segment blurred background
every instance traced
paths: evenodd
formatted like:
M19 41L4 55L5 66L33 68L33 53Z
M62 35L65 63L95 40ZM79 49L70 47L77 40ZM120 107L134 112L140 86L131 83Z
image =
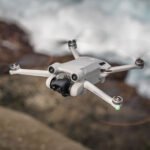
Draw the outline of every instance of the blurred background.
M150 41L150 1L148 0L67 0L0 0L0 106L0 150L41 150L56 149L82 150L86 149L97 150L104 149L108 150L113 149L118 150L122 149L141 150L146 150L150 149L150 75ZM46 79L20 76L8 76L9 65L15 62L19 63L23 68L40 69L46 69L51 64L55 62L64 62L73 59L67 47L67 46L60 47L56 44L58 40L63 39L69 40L77 37L78 41L78 50L81 55L88 55L106 60L114 66L118 65L134 63L136 58L141 57L145 60L146 64L144 70L136 70L115 74L109 77L105 83L96 85L111 96L120 95L124 97L124 105L120 111L116 111L102 101L97 97L89 92L84 96L72 98L70 97L64 98L60 95L46 88L45 83Z

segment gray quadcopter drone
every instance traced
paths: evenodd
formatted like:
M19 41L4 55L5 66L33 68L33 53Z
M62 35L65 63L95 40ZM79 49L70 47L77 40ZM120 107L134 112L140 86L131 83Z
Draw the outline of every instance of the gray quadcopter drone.
M75 60L70 61L63 63L55 63L49 66L47 70L37 70L21 69L19 65L14 64L10 66L10 71L9 71L11 75L17 74L34 76L45 77L47 78L46 82L46 86L51 89L60 93L64 96L77 96L83 94L87 90L91 91L93 93L115 108L116 110L120 110L120 108L123 102L123 98L119 96L114 96L113 98L106 94L101 90L96 87L95 84L99 82L103 83L104 82L106 77L111 74L113 73L120 72L132 69L142 69L144 66L144 61L140 58L137 59L134 64L113 67L105 61L90 57L88 57L84 56L80 57L77 51L77 45L76 40L69 40L71 41L67 41L68 46L73 55L75 59Z

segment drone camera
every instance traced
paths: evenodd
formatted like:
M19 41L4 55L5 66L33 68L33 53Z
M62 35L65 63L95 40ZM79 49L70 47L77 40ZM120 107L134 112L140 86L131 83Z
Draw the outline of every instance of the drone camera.
M61 79L57 79L55 78L51 81L50 86L52 90L53 88L53 90L58 92L62 94L62 96L64 96L65 97L70 95L70 89L71 83L69 79L67 78Z

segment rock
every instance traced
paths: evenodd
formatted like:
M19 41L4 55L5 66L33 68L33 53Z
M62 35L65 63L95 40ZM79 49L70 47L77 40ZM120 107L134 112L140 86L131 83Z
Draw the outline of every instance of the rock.
M51 129L45 125L28 116L24 114L0 107L0 149L3 150L9 149L10 150L51 150L49 149L56 150L87 150L87 148L85 148L81 145L61 135L55 131Z
M45 87L45 79L34 78L30 77L23 78L22 76L14 76L10 78L6 77L1 78L0 83L0 92L1 98L0 103L4 106L10 107L28 113L41 121L46 124L67 136L95 150L99 150L100 148L113 149L119 150L122 149L142 149L143 145L145 145L144 148L148 147L149 141L149 133L146 131L149 130L149 117L150 109L149 111L150 102L146 99L139 96L134 88L131 87L120 81L114 80L109 80L104 83L97 86L107 93L112 96L119 95L123 96L125 101L121 111L115 111L112 107L108 105L96 96L89 92L85 95L72 98L72 97L64 98L59 94L50 90ZM138 144L129 144L127 143L140 143Z
M24 55L28 53L29 53L33 52L33 48L30 43L29 41L28 34L17 25L13 23L0 21L0 53L3 55L0 55L0 62L4 62L4 61L9 63L10 62L14 61Z

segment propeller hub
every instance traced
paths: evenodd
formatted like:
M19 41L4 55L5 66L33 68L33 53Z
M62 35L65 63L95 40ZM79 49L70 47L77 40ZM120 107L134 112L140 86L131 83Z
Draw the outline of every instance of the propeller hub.
M136 65L142 68L144 67L144 60L143 60L140 58L138 58L135 62Z
M9 66L11 70L16 70L20 69L20 65L18 64L13 64Z
M76 50L77 46L77 43L75 39L68 41L68 44L69 48L75 48Z
M113 96L113 101L112 102L116 105L121 105L123 102L123 98L120 96L115 96L114 98Z

